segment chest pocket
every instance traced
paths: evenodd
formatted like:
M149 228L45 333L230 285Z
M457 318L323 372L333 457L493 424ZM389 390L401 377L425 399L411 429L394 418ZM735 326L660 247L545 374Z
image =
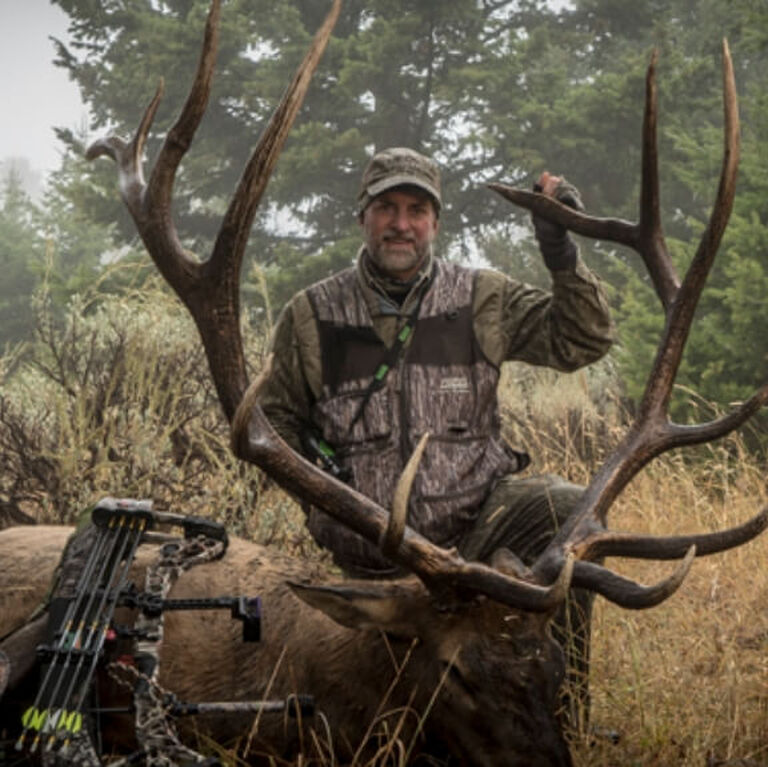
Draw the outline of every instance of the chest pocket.
M417 439L424 432L430 432L435 439L459 439L474 435L478 426L477 411L478 407L477 388L470 369L463 366L448 366L440 368L430 366L410 365L408 371L408 379L410 430L411 437Z
M392 409L391 396L388 385L373 391L360 416L357 418L366 390L366 386L362 386L320 401L315 406L315 422L321 424L324 439L335 448L359 447L369 443L373 447L380 446L381 442L389 438L392 432Z
M459 436L468 432L473 424L475 399L473 392L468 385L468 379L464 377L450 377L442 379L438 386L433 388L431 397L435 411L433 419L433 423L442 425L438 433L444 436Z

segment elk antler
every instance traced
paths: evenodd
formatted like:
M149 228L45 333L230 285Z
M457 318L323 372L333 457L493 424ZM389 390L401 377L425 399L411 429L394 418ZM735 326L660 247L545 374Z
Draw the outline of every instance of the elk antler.
M340 12L340 0L336 0L253 153L227 211L209 259L198 261L182 248L171 215L171 198L176 171L192 140L207 105L216 54L220 0L213 0L206 24L203 48L192 88L181 113L165 140L146 185L142 171L142 151L162 94L161 83L130 143L112 136L95 142L86 153L89 160L106 154L117 162L121 195L155 264L192 314L200 333L223 411L232 424L232 448L239 457L257 465L299 498L320 508L373 543L385 542L390 558L416 573L433 592L448 600L457 591L484 593L499 602L532 610L548 610L562 600L570 582L573 562L567 556L547 587L510 577L479 563L467 563L454 551L441 549L405 526L400 515L390 520L389 512L302 458L277 435L256 403L258 381L248 389L239 320L239 284L241 263L258 203Z
M543 195L492 184L491 188L516 204L588 237L615 242L633 248L643 258L665 311L666 324L635 422L592 480L572 516L532 568L539 575L557 572L567 551L575 554L574 585L587 587L626 607L650 607L673 593L688 570L693 553L704 555L740 545L760 533L768 524L768 508L742 526L709 535L656 538L611 532L605 528L606 516L613 501L639 471L654 457L675 447L706 442L722 436L739 427L768 401L768 386L763 387L733 412L709 423L692 426L676 424L669 420L668 408L675 378L693 319L694 312L727 225L733 204L740 149L738 110L733 69L727 41L723 41L724 135L724 154L718 191L709 222L682 284L678 280L665 244L660 218L656 118L655 51L648 70L643 138L642 184L639 222L634 224L614 219L601 219L581 214ZM642 587L586 560L611 555L660 559L683 557L688 552L685 562L668 580L651 587Z
M397 484L393 498L392 508L387 528L380 544L382 551L387 557L395 553L403 537L407 521L407 514L411 488L422 456L428 442L430 435L427 431L421 438L409 459Z
M171 216L171 198L176 171L192 140L207 105L215 59L220 0L213 0L207 21L203 49L188 100L161 148L147 185L142 174L142 150L162 94L162 82L130 143L112 136L92 144L86 157L110 156L117 162L121 195L154 262L192 314L203 342L211 371L225 415L233 423L232 446L238 456L257 465L300 499L320 508L373 543L383 542L391 559L416 573L431 591L444 600L458 593L482 593L501 603L530 610L549 610L563 599L573 572L582 582L593 582L587 562L577 563L563 544L537 573L537 583L521 580L479 563L464 561L455 551L440 548L406 526L399 515L390 516L385 509L300 457L279 437L255 402L258 383L246 393L247 379L239 323L239 285L241 264L255 211L339 13L341 0L336 0L253 153L227 211L209 259L198 262L181 247ZM595 221L584 216L581 221L563 218L570 213L545 198L530 197L530 208L584 233ZM650 262L662 264L654 271L669 275L659 279L661 300L670 305L678 282L661 251L648 251ZM585 524L590 534L596 533L592 510L578 516L581 541L590 538L581 531ZM625 222L607 222L599 236L616 231L616 242L630 230ZM645 224L645 241L656 242L657 225ZM614 475L605 469L599 482L613 489L605 478ZM603 593L614 593L609 586L602 586ZM523 194L510 190L509 196Z
M203 44L195 78L186 102L178 118L168 133L146 185L142 173L142 154L144 145L163 92L162 80L131 142L112 137L96 141L86 152L89 160L106 154L117 162L121 194L148 251L161 273L191 312L202 338L219 398L227 418L231 420L247 386L247 377L240 329L239 291L240 269L255 213L272 171L305 95L340 11L342 0L336 0L252 154L228 208L210 256L206 261L198 261L181 246L171 215L172 192L178 166L189 147L206 109L210 93L217 48L221 0L213 0L207 19Z

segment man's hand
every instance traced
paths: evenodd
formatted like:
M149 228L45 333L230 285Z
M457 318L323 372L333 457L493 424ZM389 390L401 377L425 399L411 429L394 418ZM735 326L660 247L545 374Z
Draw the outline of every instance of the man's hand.
M551 270L572 268L576 260L576 249L565 228L555 223L543 219L534 215L532 219L536 236L547 267ZM562 177L543 171L534 185L534 191L545 194L578 211L583 211L584 207L578 190Z
M540 176L534 187L534 191L542 193L548 196L553 196L558 184L562 181L562 177L551 174L547 171L543 171Z
M547 171L543 171L534 186L534 191L539 192L551 197L581 213L585 209L578 190L575 186L566 181L564 177L552 174Z

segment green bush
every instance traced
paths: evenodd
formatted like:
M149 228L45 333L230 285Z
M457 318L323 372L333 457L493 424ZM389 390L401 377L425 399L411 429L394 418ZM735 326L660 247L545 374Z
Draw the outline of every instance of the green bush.
M196 329L181 303L153 279L139 289L128 289L113 295L76 295L69 303L62 322L55 320L47 293L36 296L36 336L13 366L8 358L0 368L3 377L0 398L0 508L7 523L28 516L42 522L71 523L81 511L105 495L154 499L156 507L223 520L232 532L268 542L279 536L284 543L305 544L301 514L294 503L273 488L260 470L237 461L230 453L228 425L219 407ZM265 331L246 328L250 359L259 360L265 348Z

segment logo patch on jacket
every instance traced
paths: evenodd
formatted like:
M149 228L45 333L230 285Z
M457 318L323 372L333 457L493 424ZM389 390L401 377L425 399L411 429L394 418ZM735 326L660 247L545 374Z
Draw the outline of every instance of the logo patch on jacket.
M440 382L440 391L452 391L461 392L470 390L469 380L465 377L461 376L451 377L443 378Z

